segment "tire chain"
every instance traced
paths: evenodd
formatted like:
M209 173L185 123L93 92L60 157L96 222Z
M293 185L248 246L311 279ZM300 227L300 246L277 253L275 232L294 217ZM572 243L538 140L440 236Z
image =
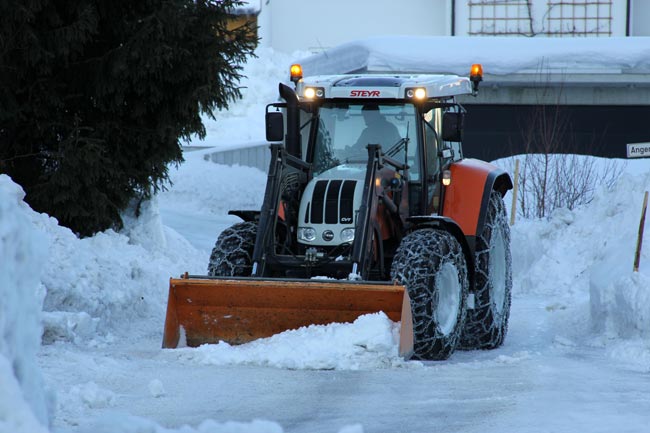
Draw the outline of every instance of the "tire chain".
M208 267L208 275L213 276L249 276L252 268L252 255L254 247L257 228L257 224L253 222L242 222L234 225L224 230L219 236L212 251Z
M493 191L490 197L488 212L484 229L480 236L476 238L475 269L475 282L477 288L475 296L475 308L468 313L467 321L461 341L460 348L467 350L480 349L494 349L503 343L507 330L510 306L511 288L511 256L509 252L510 240L510 232L503 201L499 192ZM508 253L506 255L506 298L502 317L496 317L491 306L489 264L490 242L493 231L501 229Z
M436 277L435 269L440 267L442 263L450 262L456 265L459 270L461 281L464 281L467 288L467 271L463 254L460 246L452 235L446 232L428 229L414 231L403 240L393 261L392 272L393 279L406 285L410 296L413 316L413 328L415 339L415 355L422 359L447 359L453 352L460 338L465 311L464 304L465 300L461 301L460 325L450 336L443 335L439 329L434 319L434 306L438 301L438 294L432 287Z

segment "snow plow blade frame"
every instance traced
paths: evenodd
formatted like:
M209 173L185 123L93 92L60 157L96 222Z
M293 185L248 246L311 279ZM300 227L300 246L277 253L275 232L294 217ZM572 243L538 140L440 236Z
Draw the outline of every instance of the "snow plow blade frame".
M284 331L314 324L352 322L361 315L382 311L394 322L401 321L399 354L408 359L413 353L413 336L410 300L404 286L385 283L348 281L273 279L245 277L212 277L185 275L179 279L170 278L169 294L162 348L177 348L182 338L187 346L194 347L204 344L224 341L230 344L239 344L270 336Z

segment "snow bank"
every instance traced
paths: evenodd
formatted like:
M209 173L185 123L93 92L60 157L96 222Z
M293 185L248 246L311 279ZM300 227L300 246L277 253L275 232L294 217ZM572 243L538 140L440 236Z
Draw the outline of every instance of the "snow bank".
M633 273L633 263L644 191L650 190L650 172L641 174L624 173L610 189L601 188L590 203L573 211L558 209L546 220L518 221L512 229L512 239L514 292L516 296L537 295L548 297L549 309L564 309L568 305L585 305L588 311L584 312L590 323L593 334L590 343L608 347L612 356L638 365L646 371L650 371L650 255L648 229L644 237L645 248L642 253L639 273Z
M650 73L650 37L579 38L437 37L391 36L387 37L375 37L351 42L300 60L306 75L334 74L365 70L376 72L454 73L467 76L471 63L481 63L487 74L502 75L516 73L537 73L542 65L546 68L563 72L582 72L592 73L596 70L607 72Z
M644 192L650 190L650 172L635 178L626 177L620 180L615 191L611 191L600 195L594 200L593 218L609 230L609 236L605 238L592 266L589 280L590 288L590 311L594 329L602 335L601 343L609 345L612 355L635 364L645 371L650 371L650 247L649 231L645 229L644 248L641 255L639 272L633 272L633 263ZM631 344L632 340L639 343L635 349Z
M38 287L38 273L33 270L40 269L41 289L44 295L43 304L44 343L60 340L98 344L100 336L112 338L110 333L126 331L133 333L152 331L142 328L128 329L135 318L154 318L152 326L162 325L169 277L186 272L197 273L204 270L206 258L175 231L162 225L156 198L141 205L140 218L135 218L133 208L123 215L125 226L120 234L110 230L79 240L69 229L59 226L56 219L32 211L23 203L20 208L22 224L38 234L39 242L49 248L40 247L41 253L36 260L24 253L15 256L26 262L23 272L29 275L28 283L35 278ZM7 209L7 216L17 220L16 209ZM11 225L3 223L3 231L16 232ZM11 272L8 278L25 279ZM40 338L40 329L31 331ZM12 245L21 245L16 240Z
M36 355L40 346L41 329L40 324L40 313L44 292L39 283L39 273L44 260L47 243L38 231L28 222L31 211L23 201L24 191L6 175L0 175L0 432L13 433L30 433L45 432L48 419L48 400L41 373L36 360Z
M97 343L100 335L110 337L111 333L126 330L135 319L149 317L163 318L169 277L186 272L201 272L205 266L205 257L176 232L162 225L156 199L141 205L141 217L136 219L132 210L123 215L125 226L121 234L110 230L79 240L69 229L59 226L55 219L33 218L33 223L41 229L50 244L49 257L43 270L42 281L47 291L44 303L45 317L45 342L61 339ZM128 332L152 331L139 328Z
M650 279L647 273L631 273L623 268L617 269L610 267L597 267L603 263L598 263L591 277L591 312L595 327L604 332L611 338L623 337L627 339L639 337L650 341Z

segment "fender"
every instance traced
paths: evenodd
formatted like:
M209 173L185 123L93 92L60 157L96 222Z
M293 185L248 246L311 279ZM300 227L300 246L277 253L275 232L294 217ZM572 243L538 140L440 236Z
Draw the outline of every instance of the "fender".
M474 250L474 238L482 233L484 226L491 190L498 190L503 196L513 185L510 176L503 170L489 163L474 159L464 159L450 165L451 177L451 184L445 187L443 209L442 215L453 220L459 225Z
M252 222L259 223L261 211L253 210L229 210L227 215L233 215L240 218L245 222ZM278 209L278 216L281 220L285 220L285 203L281 199Z
M245 222L254 222L258 223L261 211L257 210L229 210L227 215L233 215L238 217Z

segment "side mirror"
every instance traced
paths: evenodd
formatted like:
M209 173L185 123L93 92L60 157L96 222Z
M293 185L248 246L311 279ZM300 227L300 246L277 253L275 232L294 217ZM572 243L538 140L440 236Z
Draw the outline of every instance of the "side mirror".
M446 112L443 114L442 125L442 139L445 141L460 142L462 141L462 137L464 118L464 113L460 112Z
M283 141L284 137L284 123L283 116L282 112L277 112L267 112L265 117L266 127L266 140L270 142L279 142Z

